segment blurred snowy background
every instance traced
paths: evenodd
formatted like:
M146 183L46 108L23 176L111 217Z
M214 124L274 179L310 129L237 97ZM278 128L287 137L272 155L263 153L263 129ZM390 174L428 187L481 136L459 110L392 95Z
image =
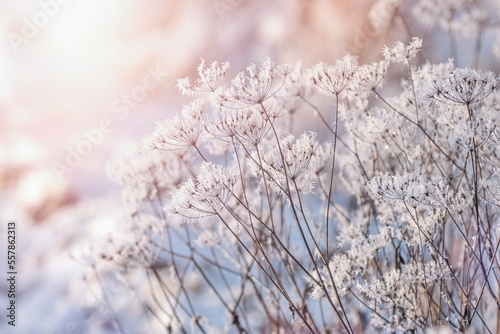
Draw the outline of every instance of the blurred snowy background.
M194 77L201 57L209 63L215 60L231 62L230 78L251 63L259 64L268 55L278 64L302 62L305 68L322 61L332 63L347 51L357 54L363 63L378 58L381 45L409 37L403 23L392 15L395 1L384 1L384 7L378 10L378 26L376 30L367 22L374 0L342 1L314 0L113 0L0 0L0 266L0 309L5 310L7 304L5 275L6 225L9 220L17 221L17 321L15 329L6 324L4 311L0 312L0 333L116 333L105 308L96 304L98 292L90 290L83 279L88 268L71 256L82 252L81 245L102 236L118 222L123 211L119 187L109 180L104 170L108 160L132 149L135 143L154 129L155 122L176 114L187 101L174 89L178 79L187 76ZM142 323L139 316L128 318L129 333L156 332ZM111 277L106 284L107 294L117 297L126 292ZM123 305L117 311L120 318L129 317L130 305ZM446 53L443 46L436 44L437 54ZM491 36L486 36L486 43L491 43ZM383 36L390 30L389 39Z

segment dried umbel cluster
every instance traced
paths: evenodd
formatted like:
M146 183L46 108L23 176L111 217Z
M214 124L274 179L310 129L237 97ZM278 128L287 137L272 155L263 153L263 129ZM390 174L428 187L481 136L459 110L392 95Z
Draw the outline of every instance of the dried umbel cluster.
M164 330L207 332L362 332L374 327L388 331L419 332L442 326L455 330L493 333L500 330L500 225L500 157L498 76L490 72L455 67L452 61L441 64L417 63L416 58L423 42L415 37L409 44L398 43L384 49L381 61L360 66L354 57L346 57L331 65L322 62L308 71L299 66L277 66L268 58L257 68L254 64L228 82L229 64L200 64L197 81L179 80L180 92L197 99L183 108L180 115L157 124L155 132L145 138L141 152L110 167L110 173L125 186L125 197L132 223L129 237L112 238L99 257L120 266L146 271L151 288L143 291L152 297L145 305ZM323 124L327 135L317 136L314 132L294 133L291 123L304 120L303 115ZM382 87L393 67L406 70L398 89L386 90ZM209 297L215 314L199 301ZM328 100L328 111L316 106Z
M93 249L91 263L95 270L102 261L129 275L134 271L145 278L135 285L125 278L152 328L169 332L227 333L321 333L386 331L423 333L438 328L462 332L495 333L500 331L500 129L500 106L499 77L491 72L457 66L455 61L434 64L424 61L422 39L415 38L383 48L379 61L359 65L357 58L349 55L331 64L322 62L311 68L275 64L266 58L260 66L252 65L231 79L229 63L200 63L197 80L183 79L177 83L181 93L194 99L174 117L160 122L133 155L117 161L109 167L109 175L124 187L125 225ZM377 2L369 16L386 28L394 17L411 10L421 22L435 20L450 37L450 49L456 51L456 33L462 28L480 41L496 23L475 0L410 2L393 0ZM479 63L481 46L470 62ZM119 316L112 322L124 332ZM314 128L318 131L296 131L298 123L301 129Z

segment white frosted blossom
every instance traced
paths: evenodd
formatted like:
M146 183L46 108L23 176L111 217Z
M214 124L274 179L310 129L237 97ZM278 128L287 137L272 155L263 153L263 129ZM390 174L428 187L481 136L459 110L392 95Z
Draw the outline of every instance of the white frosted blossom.
M349 87L355 75L357 68L357 62L353 57L347 56L342 59L337 61L335 65L331 65L324 63L317 64L313 69L311 75L312 84L317 88L320 93L333 97L338 95Z
M213 113L211 117L209 117L205 128L211 137L230 142L247 127L247 123L252 116L252 112L248 109L245 108L241 109L230 109L221 107Z
M259 105L276 94L279 88L284 82L286 77L290 71L287 66L277 66L268 57L259 68L253 64L247 67L247 76L244 72L240 72L231 82L231 86L226 89L218 91L214 103L221 106L228 107L236 107L237 104L247 106Z
M268 172L278 180L284 180L287 178L291 180L295 180L306 171L307 171L312 157L313 157L317 143L315 133L304 133L297 139L290 135L281 139L281 148L275 148L264 156L264 161L268 168Z
M290 72L285 83L280 91L279 96L287 97L287 99L299 96L306 97L310 95L311 91L311 87L308 76L306 72L303 68L301 63L299 61L293 68Z
M380 321L380 318L373 316L372 321L375 327L386 328L393 331L410 331L414 330L420 318L423 317L423 311L419 306L419 301L418 296L422 294L428 287L443 276L442 265L434 261L430 261L423 266L418 262L406 264L399 270L395 269L385 272L382 277L371 282L361 282L356 285L358 289L376 303L380 307L393 310L392 315L385 321Z
M115 181L121 184L124 188L122 194L128 209L131 214L136 214L140 208L148 203L156 201L169 192L177 188L186 178L186 172L182 166L191 162L191 158L188 153L179 151L175 156L167 156L163 151L152 151L142 152L137 149L132 153L114 161L107 166L107 174Z
M144 139L144 147L148 150L160 149L169 150L184 148L196 145L204 129L202 122L203 104L201 100L196 100L183 108L181 114L171 119L166 120L157 124L155 132Z
M108 261L120 266L129 267L151 267L155 265L161 252L160 243L163 237L163 222L156 217L148 215L135 218L120 226L118 230L108 236L101 246L98 255L101 260Z
M238 134L238 140L244 145L249 145L249 147L255 147L262 142L269 131L271 125L267 118L263 116L260 112L254 110L249 117L245 125Z
M380 62L369 64L363 65L358 67L356 73L356 88L368 91L372 91L383 86L384 80L388 67L388 61L380 61Z
M206 65L204 59L201 59L201 63L198 67L198 77L195 83L193 85L188 78L180 79L178 82L177 86L182 94L190 96L197 96L203 92L215 92L219 87L222 83L230 67L228 62L221 64L215 61L208 68Z
M185 216L206 216L218 214L224 209L228 201L233 195L233 188L237 181L236 175L232 174L224 168L210 163L203 163L198 174L195 179L191 178L185 183L172 195L172 199L166 210L172 213L181 214Z
M397 42L391 47L384 47L383 52L386 61L393 63L396 62L400 62L405 63L414 58L417 54L422 48L422 44L423 42L421 38L413 37L411 42L406 45L401 42Z
M386 175L382 176L377 176L369 182L368 186L374 195L379 196L385 200L396 202L400 201L408 204L409 206L414 207L421 205L428 206L445 207L448 187L444 179L437 182L432 182L426 179L426 177L413 174L400 175L390 176Z
M498 84L498 77L491 72L482 72L467 68L457 68L448 76L444 78L434 86L434 91L429 94L432 98L442 102L446 100L456 104L469 105L480 102L489 96Z
M299 61L289 73L283 86L276 95L276 97L284 107L287 110L292 114L296 112L304 102L304 99L309 97L312 91L312 87L310 83L310 78L308 73Z

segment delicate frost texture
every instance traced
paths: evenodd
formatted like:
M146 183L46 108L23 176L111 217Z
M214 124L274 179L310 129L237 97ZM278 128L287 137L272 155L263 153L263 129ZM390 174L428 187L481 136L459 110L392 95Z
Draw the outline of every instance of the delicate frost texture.
M419 176L412 174L404 174L406 175L384 176L377 176L368 183L368 186L374 195L379 196L385 200L397 202L401 201L410 206L415 207L420 205L436 207L446 207L447 185L445 181L441 180L436 183L428 181L424 176Z
M190 155L184 152L179 152L174 156L167 156L164 152L156 151L141 152L137 149L131 154L123 157L109 164L106 169L110 178L124 186L123 197L128 209L131 214L135 214L139 211L141 207L154 200L162 193L174 190L183 182L186 177L186 172L183 170L182 165L191 162Z
M230 173L222 167L209 163L203 163L200 169L200 171L195 180L191 178L178 189L172 196L172 201L165 209L170 212L187 216L191 215L200 216L217 215L224 209L228 201L233 195L233 188L237 180L235 175Z
M358 67L356 73L356 88L368 91L372 91L383 86L384 80L388 67L389 63L386 61L381 61L377 63L368 64L364 65Z
M282 179L286 177L292 180L296 179L308 169L311 159L314 154L315 148L317 144L315 133L303 133L296 141L292 135L281 139L281 150L276 148L263 158L264 160L273 172L271 173L277 172L277 178Z
M202 123L203 103L201 100L197 100L183 107L181 115L157 124L155 132L144 139L144 145L145 149L150 150L160 149L167 150L172 150L196 145L204 129Z
M331 65L323 63L318 64L312 69L311 78L313 84L320 93L333 97L338 95L349 87L357 69L357 63L353 57L347 56L342 59L337 61L335 65Z
M189 78L179 79L177 86L180 91L183 95L192 96L197 96L203 92L215 92L219 87L222 83L230 67L228 62L224 63L221 67L218 62L213 62L210 67L206 67L205 60L201 58L201 62L198 68L198 76L199 76L194 85L190 83Z
M308 77L305 70L302 68L302 64L299 62L293 68L288 76L286 81L283 87L280 91L279 95L287 98L300 96L305 97L309 96L311 92L311 88Z
M500 260L498 221L500 204L499 149L500 96L496 73L455 66L465 61L424 62L429 50L416 57L425 43L418 37L406 44L399 42L384 48L382 60L359 65L356 58L348 55L332 64L320 63L312 68L278 66L267 57L260 66L251 65L231 80L225 78L230 64L213 63L208 68L203 60L198 68L198 78L193 85L186 78L177 85L183 93L200 98L184 108L181 114L158 124L156 131L145 139L145 146L153 150L121 161L110 172L124 187L131 220L145 226L127 227L131 234L116 242L102 258L126 268L145 266L156 280L148 287L151 295L161 299L153 310L176 325L173 331L211 332L223 327L225 332L369 332L379 329L384 332L423 332L445 325L463 333L474 329L495 332L498 318L500 282L495 274ZM461 8L473 9L477 2L425 1L416 2L380 1L371 10L382 14L380 26L385 30L402 23L399 17L417 9L433 17L406 21L411 25L434 19L447 22L446 30L452 37L460 22L470 21L466 29L478 36L492 27L484 11L459 12ZM221 326L213 324L196 302L206 297L227 321ZM156 229L141 218L153 215L161 222ZM265 325L252 320L253 316L264 318ZM312 125L319 133L303 130ZM433 6L443 17L434 17ZM161 273L162 266L168 267L168 275ZM486 56L477 53L472 62Z
M391 48L387 47L384 47L383 52L386 61L391 63L400 62L405 63L416 56L418 52L422 49L422 44L423 42L421 38L413 37L411 42L406 45L401 42L396 42Z
M214 103L222 106L231 108L238 104L249 106L259 105L277 93L276 83L284 83L286 77L290 71L287 66L276 66L268 57L258 69L254 64L247 67L247 77L244 72L240 72L231 82L231 86L227 89L217 91L217 98Z
M491 94L498 84L498 77L491 72L481 72L473 69L461 68L457 68L447 77L436 84L434 92L431 92L430 96L437 101L444 102L443 100L446 100L456 104L461 104L469 106L473 104L481 102Z
M372 282L358 283L357 288L382 308L386 308L393 309L393 315L389 317L389 322L381 321L378 317L374 316L374 325L377 327L386 328L390 330L405 331L411 331L415 329L415 321L423 316L422 310L419 305L418 295L422 294L425 288L443 276L442 265L433 261L429 261L423 268L421 263L416 262L403 265L401 270L394 269L383 274L382 278Z
M102 259L123 267L150 267L154 265L162 252L157 243L163 238L163 222L155 216L143 216L138 219L131 220L126 224L121 226L118 231L108 236L108 239L102 245L98 255Z

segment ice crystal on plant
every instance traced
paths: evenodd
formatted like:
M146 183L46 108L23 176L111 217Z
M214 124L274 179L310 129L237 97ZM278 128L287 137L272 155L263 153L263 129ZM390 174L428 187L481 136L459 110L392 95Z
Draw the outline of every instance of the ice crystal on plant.
M293 68L290 72L285 83L280 91L279 96L287 97L287 99L295 97L308 97L311 92L311 87L309 83L309 78L306 72L303 68L301 63L299 61Z
M391 47L386 47L383 49L383 53L385 60L392 63L395 62L400 62L405 63L416 56L418 52L422 49L422 44L423 42L421 38L413 37L411 42L406 45L401 42L397 42Z
M179 151L174 155L168 155L161 151L155 151L141 152L138 148L130 154L115 160L107 166L107 173L111 179L121 184L124 188L123 193L123 197L128 209L131 214L136 214L144 206L158 197L177 188L185 179L187 175L183 165L191 163L191 155L187 152Z
M203 111L203 104L201 100L196 100L182 109L181 115L157 124L155 132L144 139L144 147L149 150L159 149L168 150L183 148L197 145L198 140L203 132L204 128L201 120Z
M264 157L264 161L269 167L271 173L276 175L276 179L285 179L295 180L307 170L308 170L309 164L314 153L317 144L314 133L303 133L297 140L291 135L281 139L280 148L276 148Z
M380 61L380 62L369 64L363 65L358 67L356 73L356 80L357 88L362 90L373 91L378 88L381 88L384 82L384 80L388 67L388 63L385 61Z
M282 85L290 71L286 66L276 66L268 57L259 68L253 64L247 67L247 76L244 72L240 72L231 82L231 86L226 89L218 91L216 100L220 106L231 107L235 107L237 104L245 106L250 106L259 105L274 95L278 90L277 84Z
M193 86L190 81L189 78L179 79L177 86L182 94L190 96L197 96L201 93L206 92L215 92L223 82L229 68L229 63L227 62L221 65L216 61L212 63L210 67L207 67L204 59L201 59L201 63L198 67L198 78Z
M413 174L400 175L390 176L386 175L382 176L377 176L368 183L368 186L374 195L379 196L385 200L397 202L401 201L410 206L415 207L421 205L436 207L446 207L446 200L448 187L444 179L437 182L428 181L424 176L418 176Z
M342 59L337 61L335 65L331 65L324 63L317 64L313 69L311 74L311 78L313 85L321 93L333 97L338 95L349 87L355 75L357 68L357 62L352 56L347 56Z
M498 84L498 77L491 72L483 72L472 69L464 68L456 68L449 76L438 82L433 93L429 96L443 103L444 99L456 104L460 104L469 106L482 101L489 96Z
M163 222L155 216L140 216L142 217L132 219L125 224L119 226L118 230L108 236L106 242L103 242L102 247L99 251L98 256L102 259L123 267L149 267L154 266L161 252L161 248L158 246L163 237Z
M204 163L201 167L196 179L191 178L178 189L172 196L172 200L166 208L170 212L187 216L194 214L197 216L204 216L218 214L222 211L229 200L233 195L233 188L237 181L236 176L231 173L221 166L218 166L211 163Z
M280 66L267 57L260 66L250 65L231 80L226 78L229 63L199 64L197 81L180 80L178 86L182 93L199 99L183 108L181 114L158 124L155 132L144 139L145 152L117 162L111 173L123 186L132 226L124 225L131 234L112 237L102 259L126 267L144 268L158 277L151 294L163 300L147 306L176 325L180 332L192 331L207 332L219 330L193 301L209 293L226 320L222 328L239 332L368 332L378 328L388 332L424 332L444 325L463 332L479 327L485 332L497 331L500 283L495 273L500 259L499 236L500 181L498 176L500 96L497 73L455 66L461 61L430 62L425 60L429 50L420 38L414 37L409 43L398 42L382 50L383 59L364 65L350 55L331 63L321 62L311 68ZM435 18L451 37L450 50L457 47L454 35L463 28L463 36L476 36L481 43L485 29L496 29L484 7L475 1L421 1L415 2L378 1L371 11L382 14L379 28L390 29L393 24L432 24ZM251 323L249 314L264 315L269 328ZM167 285L156 269L163 265L168 267ZM423 16L407 21L397 19L418 11ZM323 132L303 131L309 120ZM472 56L472 63L480 61L481 45ZM159 220L157 226L143 218L153 215ZM194 275L201 288L186 283ZM300 132L293 128L300 121Z

